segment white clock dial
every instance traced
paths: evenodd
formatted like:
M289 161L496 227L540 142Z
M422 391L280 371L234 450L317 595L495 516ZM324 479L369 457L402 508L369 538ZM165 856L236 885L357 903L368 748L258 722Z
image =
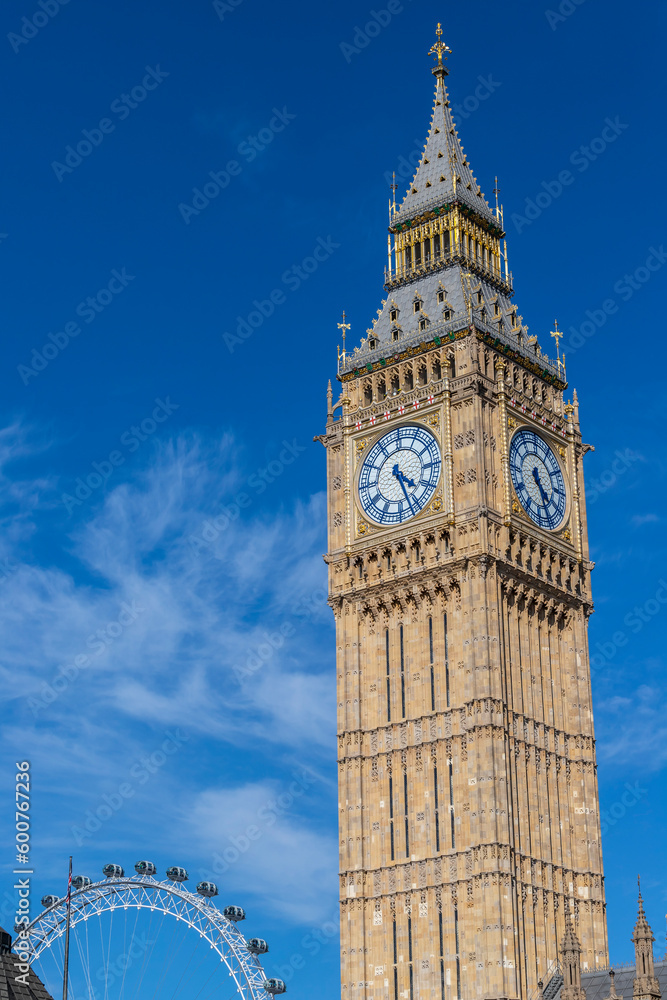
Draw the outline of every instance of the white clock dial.
M442 462L439 447L433 435L419 426L405 425L394 429L380 438L370 450L361 468L358 486L359 501L367 517L378 524L385 525L402 523L415 516L427 506L436 490L440 478Z
M564 477L559 463L551 448L541 437L531 430L524 429L517 432L512 440L509 459L512 480L517 497L531 519L541 527L554 530L562 524L565 516L567 496Z

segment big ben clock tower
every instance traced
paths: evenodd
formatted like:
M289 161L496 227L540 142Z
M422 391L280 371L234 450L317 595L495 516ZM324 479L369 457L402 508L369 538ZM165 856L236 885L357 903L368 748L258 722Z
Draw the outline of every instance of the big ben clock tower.
M573 917L585 969L607 964L607 943L587 631L592 606L582 464L584 454L576 398L566 404L564 366L544 354L515 307L500 210L491 211L470 168L453 123L445 81L447 49L439 29L434 54L435 97L429 134L419 166L400 207L392 207L385 300L365 340L338 363L342 394L335 406L330 390L327 429L330 603L336 619L338 710L342 996L357 1000L442 1000L535 997L555 974L567 916Z

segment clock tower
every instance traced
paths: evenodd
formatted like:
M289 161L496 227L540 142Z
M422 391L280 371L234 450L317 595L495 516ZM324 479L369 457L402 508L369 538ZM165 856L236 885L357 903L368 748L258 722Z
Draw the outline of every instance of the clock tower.
M434 109L423 155L400 207L392 205L384 301L362 344L338 360L342 395L334 406L330 387L326 433L321 439L327 448L330 604L336 617L342 996L357 1000L449 1000L481 998L533 998L555 975L568 920L577 932L584 970L608 963L587 628L592 607L582 463L587 446L582 443L576 394L567 403L564 365L547 357L514 306L501 208L489 209L453 125L446 83L448 50L437 29Z

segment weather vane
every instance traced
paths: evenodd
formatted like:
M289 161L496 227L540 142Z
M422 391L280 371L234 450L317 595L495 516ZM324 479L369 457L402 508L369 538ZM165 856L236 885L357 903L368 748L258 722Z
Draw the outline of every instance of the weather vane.
M345 364L346 350L346 332L351 329L351 325L346 322L346 314L343 310L342 318L343 322L336 325L342 332L343 349L342 347L342 353L339 346L338 350L338 356L339 366L342 357L343 366Z
M442 41L442 30L441 25L439 22L436 30L437 40L431 48L428 54L437 55L438 61L438 67L445 68L443 62L443 52L445 55L445 60L452 50Z
M558 321L555 319L555 330L550 335L555 339L557 347L557 360L559 371L564 370L565 357L563 354L562 360L560 354L560 341L564 335L562 331L558 327Z

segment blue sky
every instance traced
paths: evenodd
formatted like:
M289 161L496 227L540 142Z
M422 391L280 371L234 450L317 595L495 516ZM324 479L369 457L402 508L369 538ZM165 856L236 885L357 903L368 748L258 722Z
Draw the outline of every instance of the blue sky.
M42 10L36 0L5 0L0 33L4 191L0 221L3 341L0 374L0 673L4 698L2 795L12 796L14 759L32 761L35 898L62 887L66 856L74 852L76 870L97 873L107 861L184 864L196 878L263 813L262 835L219 877L226 901L240 902L253 914L247 930L270 937L274 967L304 953L303 936L335 919L337 894L333 631L325 601L324 450L311 439L324 428L326 382L335 373L336 325L344 308L352 322L351 342L363 335L381 301L389 173L401 170L426 137L433 91L427 52L438 19L452 48L450 88L465 149L489 201L498 174L520 313L548 352L555 316L563 327L570 385L578 389L584 438L597 448L586 459L596 609L591 634L612 959L630 957L637 871L662 954L667 886L664 870L667 688L662 637L666 622L664 378L660 346L667 232L659 163L664 152L662 50L667 4L648 0L633 18L621 2L535 3L440 5L414 0L371 8L355 0L329 5L148 1L61 5L37 31L21 21ZM338 946L330 938L290 981L291 996L338 996ZM86 814L129 782L132 792L99 830L81 839ZM145 781L142 759L158 753L169 732L178 748ZM67 688L50 702L49 690L62 664L71 666ZM11 856L1 859L11 887Z

